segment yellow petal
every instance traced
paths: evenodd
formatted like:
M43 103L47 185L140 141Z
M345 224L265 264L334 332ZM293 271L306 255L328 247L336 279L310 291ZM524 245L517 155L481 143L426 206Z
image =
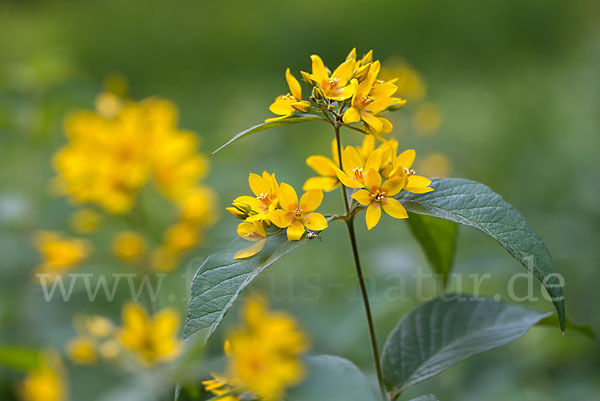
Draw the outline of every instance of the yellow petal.
M365 185L368 190L372 193L374 193L380 188L382 179L381 178L380 174L375 170L374 169L370 169L367 173L365 181Z
M256 174L250 173L249 176L249 185L251 189L255 196L260 196L264 194L271 194L271 188L268 182L265 181L262 176Z
M356 180L352 178L345 173L339 169L336 168L336 174L338 178L346 187L355 188L363 188L364 186L363 184Z
M372 202L368 207L366 213L366 217L365 217L368 230L370 230L377 225L378 221L380 220L381 214L381 208L379 203L377 202Z
M416 156L416 152L412 149L408 149L410 150L406 150L399 155L396 159L396 166L401 166L401 167L409 169L412 165L414 161Z
M355 59L351 58L352 59L348 59L338 66L332 74L331 78L337 78L341 85L345 85L352 77L354 73L356 63Z
M283 209L289 212L293 212L298 206L298 198L296 192L293 187L286 183L282 182L279 189L279 202Z
M337 167L332 160L324 156L316 155L312 155L314 156L309 156L306 160L306 164L319 174L325 176L335 176L335 168Z
M361 158L357 150L352 146L347 146L344 150L342 154L343 169L347 174L352 175L355 168L362 169L363 167L363 163Z
M424 193L433 191L433 188L430 188L431 181L427 178L422 176L413 175L408 177L408 181L405 190L415 193Z
M294 113L295 110L292 105L298 101L294 99L289 97L279 96L269 107L269 109L272 113L280 115L288 115Z
M356 48L353 48L349 53L346 59L346 60L351 59L356 59Z
M352 198L359 202L361 205L366 206L370 204L372 200L370 192L364 189L361 189L357 191L352 195Z
M289 117L293 114L287 114L289 115L285 115L278 117L276 117L265 119L265 122L271 122L281 120Z
M287 238L291 241L298 240L301 238L305 231L304 225L299 220L295 220L287 229Z
M349 124L347 123L352 123L360 121L360 115L359 110L353 107L351 107L344 113L343 118L343 122Z
M382 151L381 149L377 149L370 154L365 164L365 171L368 171L372 169L378 172L381 167L382 159Z
M239 251L235 254L234 259L248 258L256 254L261 251L264 247L266 242L266 238L264 239L259 241L253 244L249 247L243 249Z
M368 112L362 112L361 115L362 118L372 131L377 134L381 133L381 132L383 128L383 122L379 120L381 119Z
M304 184L303 189L304 191L313 190L319 190L328 192L334 190L339 185L339 181L337 177L312 177L307 180Z
M287 68L286 71L286 78L290 91L290 92L296 99L301 100L302 98L301 92L301 88L300 84L296 78L292 75L289 68Z
M371 135L365 135L361 146L361 153L364 159L368 159L369 155L374 151L375 147L375 138ZM382 162L384 153L382 150Z
M322 82L328 80L329 76L327 71L321 58L317 55L311 55L312 65L312 72L313 78L318 84L322 84Z
M385 198L382 202L382 207L385 212L389 215L395 218L400 219L409 218L406 210L401 203L397 200L393 198Z
M358 83L355 78L353 80L334 96L329 96L331 99L341 101L351 98L354 94L358 85Z
M323 192L318 190L312 190L305 192L302 196L300 200L300 207L303 212L311 212L318 208L321 203L323 199Z
M329 226L324 216L319 213L312 213L303 216L303 222L305 227L309 229L314 231L318 231L323 230Z
M301 101L294 103L291 105L294 110L297 111L306 113L306 112L310 111L311 107L312 107L310 103L306 101Z
M382 123L382 129L380 133L382 134L386 134L392 132L393 128L393 126L390 121L385 118L381 117L379 117L379 118Z
M385 181L381 187L382 190L386 192L386 196L394 196L403 189L407 181L405 177L395 177Z
M278 227L282 228L286 228L292 223L293 217L292 215L284 210L280 209L275 209L269 213L268 217L270 221Z

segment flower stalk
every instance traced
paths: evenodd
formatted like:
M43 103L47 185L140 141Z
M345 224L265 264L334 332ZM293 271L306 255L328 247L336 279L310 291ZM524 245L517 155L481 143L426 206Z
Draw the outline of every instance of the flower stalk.
M351 213L350 206L348 199L346 185L341 185L345 210L345 220L351 244L355 266L363 303L366 315L370 342L381 398L383 400L387 401L388 397L385 389L376 336L368 294L361 266L354 225L354 218L355 214ZM333 123L337 142L337 148L339 164L339 168L343 170L341 137L340 132L341 125L337 121Z

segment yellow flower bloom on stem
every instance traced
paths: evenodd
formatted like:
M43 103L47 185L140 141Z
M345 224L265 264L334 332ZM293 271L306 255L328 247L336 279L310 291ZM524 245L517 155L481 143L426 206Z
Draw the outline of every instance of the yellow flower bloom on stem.
M290 91L288 94L277 97L274 103L270 105L269 110L275 114L280 115L280 117L277 117L266 119L265 122L275 121L286 118L298 111L303 112L308 112L311 108L310 102L302 100L301 86L297 79L292 75L288 67L286 70L286 78Z
M263 223L260 221L248 222L246 221L239 224L237 230L238 235L245 240L254 242L254 244L247 248L241 250L236 253L234 257L235 259L248 258L260 252L264 247L266 242L267 236Z
M321 204L323 197L322 191L311 190L304 193L299 202L295 189L286 183L282 183L279 189L279 203L282 209L276 209L269 213L269 218L273 224L281 228L287 228L287 236L288 240L299 240L305 232L305 228L315 231L319 231L327 228L328 224L323 215L313 212Z
M382 177L375 169L369 169L366 175L365 184L366 189L360 189L351 196L362 205L367 207L366 218L367 228L370 230L379 222L382 208L389 215L395 218L401 219L409 217L406 210L393 196L402 190L406 182L403 178L397 177L386 180L382 185Z
M112 251L116 258L129 263L133 263L139 261L145 253L147 249L146 241L144 239L140 234L134 231L121 231L114 236L112 240Z
M337 177L336 170L339 164L339 160L337 152L337 140L333 138L332 145L332 156L333 160L321 155L315 155L309 156L306 160L306 164L319 174L319 177L310 177L304 184L303 191L314 190L331 191L335 189L341 184Z
M346 110L343 116L344 123L350 123L357 122L361 120L366 124L369 131L376 135L388 133L393 129L392 124L384 118L377 115L392 106L398 107L402 105L407 101L391 96L397 91L397 87L392 81L384 82L378 82L376 79L380 69L380 63L377 61L370 65L370 69L367 78L357 85L352 100L351 107Z
M415 174L415 171L410 169L415 159L416 154L414 150L410 149L403 152L394 160L392 169L389 175L389 178L399 178L403 179L405 183L403 189L409 192L416 193L424 193L433 191L433 188L429 187L431 180L425 177L421 176Z
M42 262L36 269L36 274L50 274L46 281L53 281L56 276L73 269L79 265L90 253L90 245L80 239L63 237L59 233L48 231L38 231L34 237L34 242L35 246L42 257Z
M270 212L278 206L279 200L279 187L274 174L270 174L264 170L262 176L251 173L249 175L249 184L251 189L255 196L255 198L248 196L241 196L235 199L233 203L248 204L253 212L252 216L248 217L249 221L255 221L267 219Z
M342 153L342 157L343 171L337 168L335 169L338 179L346 186L352 188L364 188L366 184L366 175L369 170L373 170L377 171L380 169L382 160L382 151L378 149L370 153L367 160L363 161L357 149L351 146L347 146Z
M131 352L142 365L149 366L164 362L170 361L179 355L182 349L182 344L177 335L179 328L179 314L173 309L168 308L160 311L150 318L143 307L136 303L130 303L123 308L122 316L123 326L118 337L120 342L125 349Z
M66 348L67 354L72 361L78 364L91 364L97 361L97 347L95 342L91 338L85 337L79 337L73 339L69 341Z
M298 384L305 376L305 368L299 356L308 350L308 341L305 335L298 328L295 319L284 313L276 313L268 311L266 302L261 297L251 297L246 302L242 310L243 320L243 325L229 334L225 347L228 363L228 373L226 381L228 385L250 391L261 399L273 401L281 400L285 393L286 388ZM217 389L224 387L219 383L211 383Z
M326 98L333 100L342 101L348 99L353 95L357 82L352 80L355 71L356 61L354 58L349 58L336 68L334 72L330 75L321 58L317 55L311 55L312 65L312 74L308 75L319 87Z
M52 354L44 357L40 367L30 372L20 385L18 391L20 398L24 401L63 401L67 399L67 393L65 379L64 369L57 355Z

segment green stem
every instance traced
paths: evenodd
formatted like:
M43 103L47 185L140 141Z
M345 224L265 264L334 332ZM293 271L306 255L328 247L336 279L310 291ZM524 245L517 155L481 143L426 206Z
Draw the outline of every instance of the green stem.
M370 342L375 366L376 373L382 400L389 400L385 388L376 337L369 299L360 261L353 221L354 221L354 215L350 209L350 205L348 200L346 187L342 184L342 189L346 214L345 222L347 226L351 244L357 276L367 319ZM342 149L340 133L340 126L337 122L334 126L337 143L337 150L339 162L339 168L343 171L342 154Z

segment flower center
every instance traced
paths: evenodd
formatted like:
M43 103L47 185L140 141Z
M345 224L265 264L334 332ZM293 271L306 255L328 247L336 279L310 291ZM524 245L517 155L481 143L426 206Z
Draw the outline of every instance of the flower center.
M364 179L363 178L363 169L358 167L355 167L352 171L355 177L355 179L360 180Z
M339 83L339 78L329 78L328 87L330 89L336 89Z
M379 202L380 202L385 199L386 195L386 191L382 191L379 189L377 189L376 192L372 193L374 192L371 193L371 197L374 201Z
M375 100L372 96L366 95L361 98L361 103L363 107L365 107L371 103Z
M296 207L292 212L292 213L296 219L297 217L297 219L302 217L303 212L301 208L302 207Z
M411 176L415 174L415 170L413 169L409 170L408 168L404 168L404 171L407 176Z

